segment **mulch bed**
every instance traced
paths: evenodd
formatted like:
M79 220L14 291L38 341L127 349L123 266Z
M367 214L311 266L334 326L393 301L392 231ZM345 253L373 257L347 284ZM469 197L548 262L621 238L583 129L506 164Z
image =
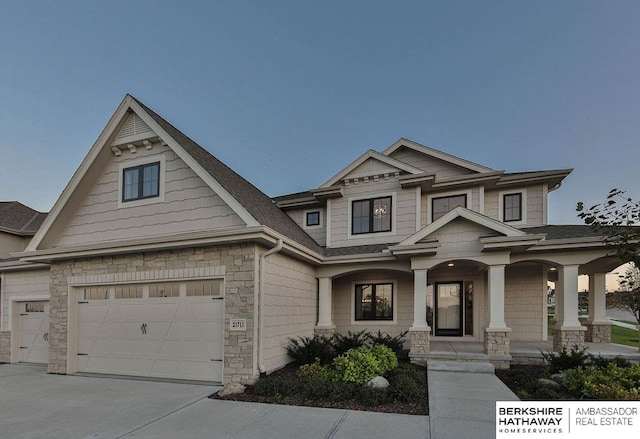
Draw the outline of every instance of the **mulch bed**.
M496 369L495 374L502 381L522 400L575 400L579 398L562 388L552 391L546 390L537 384L538 378L545 378L544 370L546 366L540 365L511 365L511 369Z
M279 404L354 410L404 414L415 415L428 415L428 405L427 376L425 368L415 365L410 365L421 371L420 377L422 378L425 391L425 396L423 401L412 403L404 403L398 402L382 404L377 406L369 407L355 400L335 401L316 399L310 400L297 395L275 398L255 395L252 390L252 386L248 386L243 394L230 395L221 398L214 394L210 396L213 399ZM270 374L269 376L277 376L291 380L298 380L297 373L299 367L293 364L289 364L283 368Z

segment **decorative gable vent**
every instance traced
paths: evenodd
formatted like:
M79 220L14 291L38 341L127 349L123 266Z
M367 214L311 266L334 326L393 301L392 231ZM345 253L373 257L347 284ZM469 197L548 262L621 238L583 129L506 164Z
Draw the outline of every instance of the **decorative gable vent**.
M133 136L137 136L148 133L153 133L152 129L135 113L131 113L125 123L123 127L119 133L116 139L120 139Z

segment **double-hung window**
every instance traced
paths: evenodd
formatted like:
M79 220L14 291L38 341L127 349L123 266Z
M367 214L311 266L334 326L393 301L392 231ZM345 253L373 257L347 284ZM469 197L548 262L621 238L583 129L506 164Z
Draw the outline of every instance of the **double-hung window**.
M355 285L355 320L393 320L393 298L394 292L393 283L374 283L370 284L359 284Z
M460 195L432 198L432 222L435 221L448 213L457 207L466 207L467 197L465 193Z
M511 194L505 194L503 197L503 218L505 222L516 221L522 221L522 193L513 193Z
M388 232L392 230L392 196L353 201L352 204L352 235L371 233L384 232Z
M151 198L158 197L160 192L160 162L150 163L123 169L122 201L124 202Z

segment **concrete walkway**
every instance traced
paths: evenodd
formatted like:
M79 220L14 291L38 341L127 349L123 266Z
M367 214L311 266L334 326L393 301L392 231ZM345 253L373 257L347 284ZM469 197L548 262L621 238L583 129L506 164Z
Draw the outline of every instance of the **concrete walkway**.
M428 365L428 374L430 417L430 437L434 439L484 439L495 438L495 401L519 400L513 392L495 376L494 368L490 363L452 362L429 360Z

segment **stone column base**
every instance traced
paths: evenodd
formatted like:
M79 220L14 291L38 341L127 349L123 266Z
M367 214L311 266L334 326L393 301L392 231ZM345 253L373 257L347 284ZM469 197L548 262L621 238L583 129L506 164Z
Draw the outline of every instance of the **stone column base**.
M511 328L500 328L496 329L488 328L485 331L484 343L485 353L488 355L495 355L506 356L510 355L510 336Z
M10 363L11 359L10 360L11 354L11 331L0 331L0 363Z
M611 323L607 322L596 322L590 323L588 322L585 324L586 328L586 332L584 338L584 342L603 343L611 343Z
M317 335L323 336L330 337L335 333L335 325L330 325L332 326L316 326L314 329L314 334Z
M425 354L430 352L430 333L431 331L429 327L422 328L410 328L409 330L410 356L414 354Z
M587 328L583 326L572 326L568 327L562 326L553 326L553 350L560 353L564 349L570 349L574 347L580 349L584 349L585 335Z

